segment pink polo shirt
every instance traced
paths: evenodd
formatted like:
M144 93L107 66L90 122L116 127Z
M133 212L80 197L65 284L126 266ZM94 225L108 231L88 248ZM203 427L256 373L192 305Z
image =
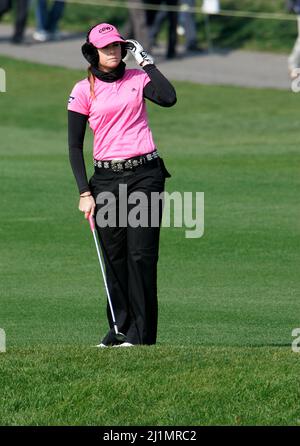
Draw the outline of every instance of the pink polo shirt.
M94 138L93 157L98 160L107 160L116 158L124 159L140 155L154 151L155 147L151 131L148 125L148 119L143 91L145 85L151 80L144 71L137 69L127 69L121 79L111 83L104 82L96 78L95 81L95 93L96 99L92 100L90 94L90 85L88 79L82 80L75 84L69 99L68 110L80 113L88 116L89 125L94 134Z

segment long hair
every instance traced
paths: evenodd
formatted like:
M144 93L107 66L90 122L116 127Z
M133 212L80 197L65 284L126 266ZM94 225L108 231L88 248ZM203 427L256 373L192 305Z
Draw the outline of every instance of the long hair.
M96 99L95 91L94 89L95 81L95 77L91 70L91 66L92 68L91 64L88 68L88 78L90 85L90 92L92 100Z

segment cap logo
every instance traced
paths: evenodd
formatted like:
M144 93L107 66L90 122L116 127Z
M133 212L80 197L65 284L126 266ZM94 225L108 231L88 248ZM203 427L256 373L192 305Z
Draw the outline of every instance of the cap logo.
M111 26L106 26L101 28L100 28L98 32L102 34L105 34L109 32L113 31L113 27Z

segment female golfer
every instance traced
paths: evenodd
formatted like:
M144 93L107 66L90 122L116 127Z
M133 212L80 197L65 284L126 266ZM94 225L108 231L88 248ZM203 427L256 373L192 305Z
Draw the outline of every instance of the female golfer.
M89 63L88 77L75 84L69 99L68 112L70 161L80 194L79 209L88 218L91 214L96 216L97 230L105 262L107 282L118 328L126 337L126 342L120 343L115 338L109 306L107 312L110 329L99 345L103 347L115 345L126 346L141 344L155 344L157 333L157 267L159 244L159 235L162 210L161 202L151 203L151 195L164 192L165 178L170 176L158 154L148 123L145 98L163 107L170 107L176 103L176 94L174 88L155 66L152 57L146 53L137 41L123 39L116 28L110 24L102 23L95 26L89 31L86 42L82 48L82 53ZM95 172L88 182L83 154L83 145L87 120L94 134L93 153ZM135 209L139 203L145 205L143 197L147 198L147 221L136 225L136 219L130 217L136 216ZM101 212L109 201L102 198L115 197L116 215L111 207L107 209L113 217L104 224ZM128 50L142 69L126 69L123 60ZM140 211L145 216L144 210L141 206ZM124 207L124 195L127 201ZM126 219L124 224L124 211Z

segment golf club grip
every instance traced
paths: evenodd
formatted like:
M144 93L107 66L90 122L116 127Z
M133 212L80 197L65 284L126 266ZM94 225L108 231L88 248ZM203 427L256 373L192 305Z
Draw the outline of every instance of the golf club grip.
M95 229L95 222L94 218L92 214L90 214L88 218L90 226L92 233Z

